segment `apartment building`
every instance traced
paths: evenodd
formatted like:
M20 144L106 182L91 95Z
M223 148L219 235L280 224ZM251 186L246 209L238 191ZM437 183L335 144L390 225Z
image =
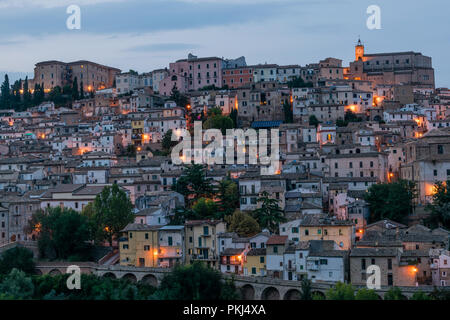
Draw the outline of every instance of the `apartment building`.
M199 261L203 262L209 266L215 268L219 268L219 240L218 235L226 231L226 225L224 222L216 220L191 220L185 222L185 244L186 250L185 259L185 263L191 263L194 261Z

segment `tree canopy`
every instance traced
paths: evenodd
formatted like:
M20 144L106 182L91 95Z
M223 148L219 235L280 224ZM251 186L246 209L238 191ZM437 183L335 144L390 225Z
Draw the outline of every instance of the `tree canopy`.
M249 237L259 233L261 229L257 221L252 216L247 213L243 212L237 209L232 215L226 217L225 219L228 225L228 231L237 233L241 237Z
M28 226L28 232L37 232L38 246L41 257L45 257L51 259L67 259L72 256L82 257L87 260L89 245L87 242L89 240L89 226L87 218L81 215L72 209L55 207L45 209L45 211L40 210L33 214Z
M178 179L175 185L171 188L175 191L183 195L184 195L186 203L191 207L193 203L197 202L199 198L209 198L213 195L214 191L211 183L211 179L206 177L205 166L198 164L194 164L192 165L188 165L183 172L183 174Z
M412 202L416 195L415 185L412 181L401 180L393 183L376 184L372 184L365 195L365 200L368 202L370 210L370 219L369 223L384 219L390 219L399 222L405 222L408 215L412 213L413 206Z
M450 180L445 181L447 182L437 182L434 187L434 193L432 199L432 203L427 205L426 209L430 214L429 218L424 222L429 226L434 228L442 226L448 229L450 228L450 195L448 187Z
M7 250L2 253L0 257L0 274L9 274L13 269L17 269L26 273L30 274L34 273L35 264L33 258L33 252L27 248L21 247L16 247Z
M168 300L231 300L237 298L236 288L233 283L221 281L222 276L218 271L210 268L199 262L195 262L194 264L185 266L176 266L174 270L163 279L156 295L157 299Z
M268 192L264 191L257 200L258 204L259 202L261 206L253 211L253 216L258 222L262 229L266 228L274 233L278 232L279 224L286 221L286 218L284 217L284 213L278 205L279 200L274 198L270 198Z
M113 238L118 238L121 230L134 221L134 215L132 211L132 204L125 191L121 190L117 184L112 184L114 185L104 187L101 193L96 196L93 209L94 213L92 219L93 222L96 227L95 234L95 239L99 241L107 240L112 245Z

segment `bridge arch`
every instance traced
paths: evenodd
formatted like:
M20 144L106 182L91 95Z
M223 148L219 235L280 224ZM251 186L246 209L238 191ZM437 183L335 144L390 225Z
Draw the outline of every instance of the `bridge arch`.
M137 277L132 273L127 273L120 278L123 279L124 279L133 283L136 283L137 281Z
M55 269L50 270L48 274L52 276L59 275L63 274L62 273L60 270L55 268Z
M280 300L280 294L277 288L273 287L268 287L264 289L261 296L261 300Z
M117 278L115 274L112 272L107 272L103 274L102 277L104 278L115 279Z
M148 274L144 276L143 277L141 280L142 283L153 286L153 287L157 287L158 285L158 281L156 277L152 274Z
M301 292L299 290L295 289L289 289L284 295L283 300L301 300Z
M325 300L326 298L325 294L321 291L315 290L317 291L312 291L311 294L313 297L313 298L316 297L320 299L321 299Z
M240 288L241 296L243 300L255 300L255 290L253 286L249 284L246 284Z

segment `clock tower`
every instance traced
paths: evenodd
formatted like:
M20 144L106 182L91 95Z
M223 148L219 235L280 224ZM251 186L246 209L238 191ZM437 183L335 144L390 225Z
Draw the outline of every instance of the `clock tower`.
M356 46L355 47L355 61L362 60L363 60L364 52L364 45L362 44L360 39L358 39L358 42Z

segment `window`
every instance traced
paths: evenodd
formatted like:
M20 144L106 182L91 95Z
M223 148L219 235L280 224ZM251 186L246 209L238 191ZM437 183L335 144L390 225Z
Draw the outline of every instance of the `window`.
M273 248L273 252L276 253L278 253L278 246L274 246Z
M393 284L393 275L392 274L388 274L388 286L392 286Z
M150 246L148 245L144 245L144 251L149 251L150 250Z
M437 148L438 154L443 154L443 145L438 145Z
M266 257L262 256L260 258L260 263L265 263L265 258Z
M256 274L256 267L252 267L252 274Z
M388 259L388 270L392 270L392 259Z
M375 260L373 257L371 260L371 264L374 265L375 265Z
M309 234L309 230L307 229L305 229L304 233L307 237Z
M148 233L145 233L145 239L149 239Z
M361 269L364 270L366 269L366 260L365 259L361 259Z

